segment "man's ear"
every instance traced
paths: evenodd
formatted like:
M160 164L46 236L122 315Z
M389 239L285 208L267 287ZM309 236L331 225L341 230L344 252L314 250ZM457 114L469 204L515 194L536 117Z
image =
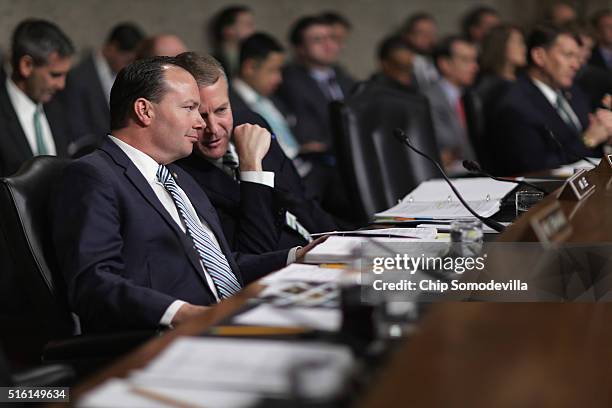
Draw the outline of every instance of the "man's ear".
M18 63L18 68L17 66L19 76L23 78L29 78L32 74L34 67L34 62L33 58L29 55L25 55L20 58L20 59Z
M249 77L253 75L256 69L258 64L256 60L254 59L247 59L242 65L241 70L243 75L247 77Z
M150 126L155 116L154 107L152 103L148 100L144 98L139 98L134 102L133 107L135 116L138 122L144 126Z
M540 47L536 47L531 50L531 58L533 62L534 62L536 66L540 66L544 65L545 55L546 57L546 52L544 48Z

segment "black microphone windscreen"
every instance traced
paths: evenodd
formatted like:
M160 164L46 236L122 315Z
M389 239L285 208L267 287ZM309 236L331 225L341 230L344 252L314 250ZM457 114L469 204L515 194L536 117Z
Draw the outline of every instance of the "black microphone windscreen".
M468 160L463 160L462 164L465 169L471 172L482 172L482 169L478 163L474 161Z

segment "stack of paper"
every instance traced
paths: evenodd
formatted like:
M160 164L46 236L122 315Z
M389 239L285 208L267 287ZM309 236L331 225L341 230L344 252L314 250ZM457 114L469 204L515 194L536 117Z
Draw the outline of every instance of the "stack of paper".
M274 273L268 275L260 282L269 285L276 282L294 281L305 282L315 282L319 283L334 282L339 282L345 270L334 268L324 268L314 265L310 265L294 263Z
M313 237L327 235L331 236L335 235L340 236L370 236L394 238L410 238L431 239L435 239L437 234L436 228L425 226L420 226L417 228L384 228L364 230L344 231L337 231L313 234L311 234Z
M447 183L443 180L431 180L422 183L410 193L397 205L385 211L375 214L376 218L404 218L445 220L452 219L466 219L473 218L472 214L461 204ZM502 182L486 178L451 179L454 186L473 209L480 215L484 217L490 217L499 211L502 199L516 187L517 183Z
M316 264L327 263L349 263L360 258L361 254L360 251L362 244L371 243L374 245L379 244L384 246L388 244L412 242L421 242L426 240L419 239L399 238L381 238L359 237L352 237L332 236L325 241L314 248L305 255L304 262Z
M176 340L171 344L143 370L133 373L125 380L112 380L86 394L78 405L82 407L164 407L168 406L211 407L241 407L250 406L262 396L286 398L329 398L341 390L354 366L354 360L350 350L346 346L299 342L285 342L222 338L190 337Z
M338 309L308 308L302 307L278 307L266 304L262 304L239 315L233 319L234 323L242 325L253 326L299 327L302 327L335 332L340 330L341 322L341 311Z
M569 177L573 175L576 170L584 169L588 170L592 170L595 166L591 163L584 160L580 160L580 161L560 167L551 171L552 176ZM589 160L599 166L601 159L599 158L590 158Z

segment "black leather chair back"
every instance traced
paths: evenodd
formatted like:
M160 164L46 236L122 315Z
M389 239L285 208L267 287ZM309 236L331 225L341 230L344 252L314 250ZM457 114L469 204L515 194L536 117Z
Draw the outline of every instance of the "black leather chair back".
M368 222L374 213L384 210L394 205L422 181L440 176L434 166L399 142L393 135L394 129L402 128L415 146L439 161L439 155L432 123L429 105L425 97L412 93L405 92L374 84L369 84L357 89L356 93L342 102L336 102L331 105L331 114L336 154L343 179L361 222Z
M12 259L14 279L25 291L32 307L32 318L36 320L29 323L33 326L37 325L47 338L40 340L42 345L49 339L66 337L75 334L78 329L68 308L64 280L57 269L50 227L52 194L69 160L48 156L39 156L27 161L15 175L0 179L0 229L4 235L9 253Z

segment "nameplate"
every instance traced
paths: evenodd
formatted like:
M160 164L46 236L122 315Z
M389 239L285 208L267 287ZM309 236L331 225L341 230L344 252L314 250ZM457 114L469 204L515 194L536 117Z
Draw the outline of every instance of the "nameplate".
M596 168L595 171L600 174L612 175L612 154L606 154Z
M572 228L558 202L555 202L541 209L531 217L530 224L535 235L540 242L544 244L553 244L565 241L571 234Z
M561 190L557 198L560 200L577 201L581 201L595 191L595 185L591 183L587 175L587 169L581 169L566 181Z

